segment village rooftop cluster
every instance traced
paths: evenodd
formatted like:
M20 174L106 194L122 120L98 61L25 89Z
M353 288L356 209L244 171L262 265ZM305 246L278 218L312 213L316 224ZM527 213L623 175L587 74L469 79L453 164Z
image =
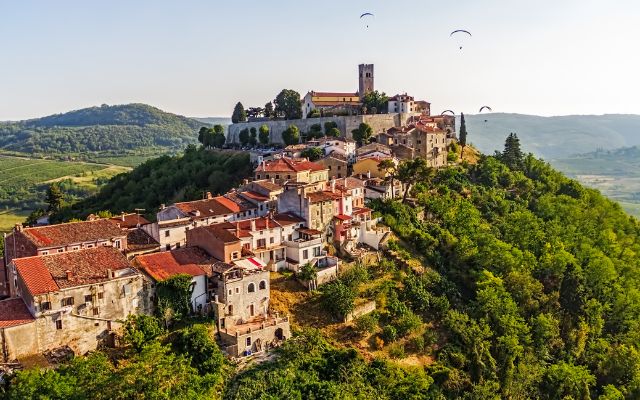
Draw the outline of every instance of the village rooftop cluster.
M346 134L342 137L325 137L267 153L253 154L254 177L226 194L215 196L207 193L199 200L160 206L154 223L137 214L124 214L111 218L89 217L88 221L32 227L18 226L5 237L4 265L0 275L0 322L2 358L5 362L65 346L80 355L101 345L113 345L127 316L133 314L154 314L157 310L157 284L180 273L192 276L190 305L192 313L213 316L221 349L230 357L241 357L265 351L291 336L288 316L275 313L270 307L270 272L288 270L298 273L305 267L315 269L315 279L304 281L311 289L336 278L343 257L357 257L367 249L377 250L389 235L389 229L379 226L366 202L403 196L403 185L397 180L389 179L389 170L380 166L421 157L434 169L447 165L447 148L456 137L454 116L430 116L428 102L417 102L409 95L397 95L390 100L388 114L360 116L375 126L375 142L359 146ZM304 99L310 109L343 107L328 98L348 98L341 93L311 92ZM360 66L360 93L352 93L355 104L363 91L373 90L373 67ZM319 148L322 156L314 162L300 155L308 148ZM233 134L252 122L231 125L228 140L233 141ZM354 116L342 116L333 119L346 127Z

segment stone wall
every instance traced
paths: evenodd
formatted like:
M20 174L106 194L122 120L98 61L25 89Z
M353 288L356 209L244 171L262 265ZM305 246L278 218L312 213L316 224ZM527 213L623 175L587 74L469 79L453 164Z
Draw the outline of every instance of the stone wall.
M332 121L336 122L338 129L345 134L347 138L351 138L351 131L358 128L359 124L364 122L370 125L373 129L375 135L392 127L396 127L404 125L409 117L418 114L412 113L392 113L390 114L362 115L350 116L325 117L294 120L283 120L252 122L246 122L233 124L228 127L227 139L227 143L239 143L239 133L243 128L251 129L253 126L257 131L264 124L268 125L270 129L270 142L276 144L283 144L281 133L291 125L295 125L299 128L301 132L308 132L313 124L319 124L323 126L327 122Z
M355 307L354 310L345 317L345 322L349 322L361 316L375 311L376 307L376 302L373 300L360 305Z
M10 362L21 358L27 356L39 353L40 351L36 333L36 323L34 321L26 324L5 328L0 330L0 345L3 351L2 357L0 359L4 362Z

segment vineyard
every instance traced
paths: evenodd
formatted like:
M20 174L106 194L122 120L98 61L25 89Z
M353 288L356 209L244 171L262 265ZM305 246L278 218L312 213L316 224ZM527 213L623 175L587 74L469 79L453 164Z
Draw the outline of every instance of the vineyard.
M7 226L14 223L30 211L40 207L45 207L44 200L47 185L53 181L59 182L68 200L71 201L86 197L96 192L97 188L113 176L128 170L127 168L107 165L73 162L0 156L0 231L6 230Z

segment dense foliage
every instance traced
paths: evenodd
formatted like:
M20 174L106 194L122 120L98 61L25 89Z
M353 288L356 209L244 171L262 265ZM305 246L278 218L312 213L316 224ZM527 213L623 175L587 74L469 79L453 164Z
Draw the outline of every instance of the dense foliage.
M95 196L79 202L70 207L63 208L56 216L57 221L82 216L102 210L108 210L114 213L134 211L135 207L145 209L148 217L155 218L155 214L160 204L169 204L173 202L198 199L202 198L204 190L214 194L223 193L236 186L244 179L251 175L252 170L248 154L229 151L212 151L190 145L181 156L164 156L147 161L128 173L116 176Z
M196 133L202 123L185 117L164 112L156 108L142 104L122 105L93 107L37 119L15 122L0 123L0 149L24 153L49 155L62 154L85 153L89 152L95 155L105 153L113 155L148 149L171 151L183 148L188 144L195 143L197 138Z
M429 368L441 392L449 398L466 395L470 398L540 398L544 399L633 398L640 396L640 356L638 352L640 319L640 278L637 273L640 262L640 225L609 200L554 171L545 163L530 156L514 161L512 148L500 157L510 160L513 170L494 157L483 157L477 165L440 170L431 180L416 182L412 194L416 204L409 206L397 201L375 204L385 221L420 257L428 272L410 274L403 283L402 299L427 322L438 326L439 340L444 343L436 352L437 362Z

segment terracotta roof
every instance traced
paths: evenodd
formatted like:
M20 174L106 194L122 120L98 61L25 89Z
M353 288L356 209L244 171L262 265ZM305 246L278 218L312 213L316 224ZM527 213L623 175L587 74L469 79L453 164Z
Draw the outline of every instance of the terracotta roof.
M337 214L339 215L335 215L335 218L339 220L346 221L353 219L349 216L342 214Z
M194 229L202 229L207 231L213 236L217 239L225 243L233 243L238 242L241 240L232 233L228 231L230 225L224 224L215 224L212 225L194 228Z
M220 200L225 206L231 209L235 212L241 212L256 209L256 206L250 202L240 196L238 192L233 191L224 195L224 197L221 197Z
M372 209L365 207L360 208L356 207L353 211L353 215L358 215L371 213Z
M379 163L384 160L391 159L393 158L389 156L384 157L378 156L374 156L366 157L366 156L364 157L359 159L356 163L359 163L365 160L373 160Z
M159 248L159 243L143 230L138 228L129 231L127 235L127 247L129 251L136 251L150 249Z
M308 92L314 97L359 97L359 96L358 92L351 93L347 92L322 92L310 91L312 92Z
M328 191L320 191L316 192L308 193L307 196L312 203L328 201L334 200L338 198L342 197L341 194L335 193Z
M179 208L183 212L194 218L198 218L224 215L238 212L234 209L238 209L238 205L221 196L213 198L187 202L175 203L175 207ZM221 199L225 199L222 202ZM195 214L199 213L199 215Z
M314 106L323 106L327 107L345 105L358 105L363 104L358 100L354 100L348 99L344 101L313 101Z
M48 255L20 258L13 261L29 292L34 295L56 291L61 289L107 281L111 279L108 275L108 270L117 271L131 267L126 257L118 249L108 246L100 246L94 248Z
M137 256L135 260L145 272L151 276L155 281L161 281L179 274L187 274L193 276L198 276L205 275L205 269L217 261L198 247L186 247L184 248Z
M258 181L253 181L252 183L261 187L270 192L274 192L282 190L283 188L279 185L270 181L271 180L256 180Z
M306 228L301 228L297 230L302 234L306 234L311 236L320 235L322 234L322 232L318 230Z
M273 218L279 225L283 226L296 224L305 222L305 220L294 215L290 213L283 213L279 214L274 214Z
M151 223L147 219L140 215L135 213L128 214L122 214L122 215L110 218L113 221L121 227L121 228L128 229L136 228L140 223L140 226L149 224Z
M92 221L85 221L68 223L39 227L25 228L21 231L25 236L39 248L65 246L70 244L86 242L93 242L103 240L108 240L118 237L124 237L125 233L118 226L116 223L109 219L100 219Z
M337 188L350 190L351 189L363 188L365 183L361 180L357 178L351 177L347 177L345 178L339 178L335 179L336 185Z
M239 193L242 197L256 201L261 202L269 201L269 197L253 191L244 191Z
M35 319L29 311L22 298L14 298L0 301L0 329L25 324L31 322Z
M283 157L278 159L267 161L261 164L256 168L255 172L291 172L314 171L321 171L327 169L322 166L305 158L294 158Z
M223 273L228 271L231 269L236 267L235 265L226 263L221 261L217 261L211 265L206 269L208 269L207 274L218 273Z

